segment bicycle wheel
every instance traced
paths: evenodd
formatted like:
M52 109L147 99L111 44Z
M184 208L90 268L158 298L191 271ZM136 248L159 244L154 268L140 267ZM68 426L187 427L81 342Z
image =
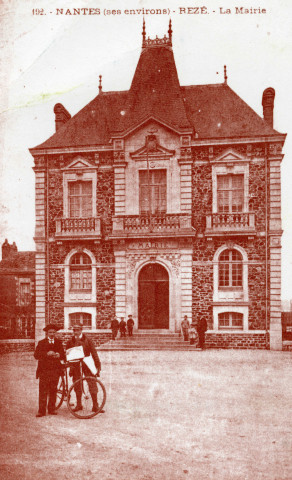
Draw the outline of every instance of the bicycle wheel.
M57 388L57 392L55 408L56 410L59 409L63 402L65 397L65 381L63 376L60 376L59 379Z
M67 404L69 410L76 418L87 419L96 416L104 407L106 400L106 391L102 382L95 377L87 376L88 377L83 377L74 382L68 391ZM78 404L77 397L81 397L80 404ZM77 405L81 407L78 411L75 411Z

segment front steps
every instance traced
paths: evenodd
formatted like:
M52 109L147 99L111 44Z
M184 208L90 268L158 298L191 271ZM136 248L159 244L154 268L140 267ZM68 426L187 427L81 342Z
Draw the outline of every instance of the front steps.
M133 332L133 337L126 337L115 339L103 344L98 347L98 351L117 351L126 350L130 351L135 350L196 350L199 349L188 342L184 342L183 337L176 333L170 333L169 331L151 330L140 331Z

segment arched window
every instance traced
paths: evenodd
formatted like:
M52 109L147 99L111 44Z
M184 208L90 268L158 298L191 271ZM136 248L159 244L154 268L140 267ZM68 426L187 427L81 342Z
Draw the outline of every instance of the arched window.
M83 312L77 312L69 314L69 317L70 327L72 327L77 324L81 323L82 324L84 328L91 328L92 324L91 320L92 318L91 314Z
M72 256L70 263L70 291L91 291L92 287L92 266L90 257L84 253L77 253Z
M234 312L225 312L223 313L219 313L218 316L218 323L219 329L243 329L243 315L242 313Z
M226 249L220 254L219 259L219 281L218 283L219 289L227 289L231 288L242 289L243 287L243 269L242 256L238 250L232 249Z

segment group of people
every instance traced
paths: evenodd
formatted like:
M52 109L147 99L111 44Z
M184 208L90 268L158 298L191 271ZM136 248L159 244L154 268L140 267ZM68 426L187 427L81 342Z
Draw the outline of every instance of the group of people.
M119 331L121 337L126 337L126 333L128 332L128 336L132 338L133 334L134 321L131 314L129 316L128 314L128 318L127 323L124 319L124 317L121 317L121 321L119 322L118 318L114 318L111 323L112 336L112 340L116 340Z
M38 362L36 376L39 380L39 408L36 417L43 417L47 413L50 415L57 415L56 408L55 409L58 382L63 370L62 361L66 360L65 352L61 340L55 337L56 333L59 328L53 324L49 324L43 329L46 333L46 337L39 342L33 355ZM76 346L82 346L85 357L92 355L97 372L98 377L101 369L101 363L95 347L93 341L83 333L81 324L75 324L73 327L73 335L66 344L66 349L72 348ZM97 398L97 387L95 382L88 384L92 402L92 411L97 412L99 408ZM73 377L73 382L77 381L81 375L79 364L72 364L69 375ZM77 385L75 389L77 402L74 411L79 411L83 409L81 401L82 394L81 387ZM85 375L92 376L92 374L87 366L83 364L83 371ZM100 413L105 412L102 409Z
M203 351L205 348L205 334L207 330L207 322L205 318L199 318L197 322L192 321L191 325L188 319L186 314L181 324L181 328L184 339L184 341L189 341L191 345L195 345L197 341L199 346Z
M49 324L43 329L46 333L46 337L39 342L33 355L38 362L36 376L39 380L39 408L36 417L43 417L47 413L50 415L58 415L55 408L58 382L63 370L62 362L66 362L66 357L62 341L55 337L58 328L55 324ZM73 335L66 344L66 349L82 345L85 357L92 355L97 372L98 377L101 369L101 363L95 347L93 341L83 333L81 324L75 324L73 327ZM201 318L196 322L190 323L186 315L181 323L182 333L185 341L190 341L190 344L194 345L198 339L198 344L201 349L205 349L205 333L207 329L207 319ZM132 315L128 315L127 323L122 316L120 323L116 317L111 323L112 339L115 340L119 330L122 337L126 337L126 331L130 338L133 334L134 321ZM96 382L92 382L89 386L90 393L92 400L92 411L98 411L97 392ZM81 376L81 372L78 364L72 364L70 370L70 374L73 378L73 382L77 381ZM81 401L82 393L77 386L75 390L77 403L73 410L78 411L83 409ZM85 375L93 375L84 363L83 366L83 371Z

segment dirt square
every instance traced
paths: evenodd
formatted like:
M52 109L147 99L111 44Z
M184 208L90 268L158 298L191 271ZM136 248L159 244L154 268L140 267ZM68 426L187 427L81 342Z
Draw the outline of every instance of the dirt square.
M291 443L292 418L291 413L291 352L220 350L202 351L130 351L100 352L102 367L101 379L107 388L106 412L90 420L79 420L70 414L64 403L56 416L36 418L38 398L38 382L35 378L36 362L31 353L6 354L0 357L1 385L1 449L0 474L2 479L21 479L78 480L82 479L123 480L178 480L182 479L215 480L247 480L251 479L274 480L292 480Z

